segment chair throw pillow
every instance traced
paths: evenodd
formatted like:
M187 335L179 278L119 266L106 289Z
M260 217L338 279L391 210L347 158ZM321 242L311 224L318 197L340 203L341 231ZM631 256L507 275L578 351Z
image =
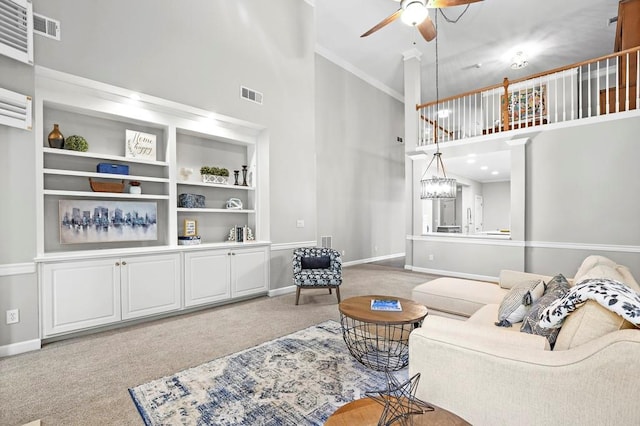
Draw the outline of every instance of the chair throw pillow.
M520 331L525 333L544 336L549 342L551 348L553 350L560 328L542 328L540 325L540 316L541 312L554 302L562 297L569 292L570 288L568 281L562 274L558 274L550 280L542 297L533 303L530 309L524 318Z
M547 328L558 327L570 313L574 311L588 300L594 300L605 308L615 313L636 326L640 325L640 294L621 282L605 278L595 278L584 280L577 284L563 297L553 303L540 313L540 325Z
M522 321L533 302L539 299L544 294L545 284L543 280L530 280L516 284L504 297L500 305L498 312L498 322L495 323L496 326L509 327L513 324Z
M309 257L301 257L301 265L302 269L326 269L330 267L331 260L329 256L313 256Z

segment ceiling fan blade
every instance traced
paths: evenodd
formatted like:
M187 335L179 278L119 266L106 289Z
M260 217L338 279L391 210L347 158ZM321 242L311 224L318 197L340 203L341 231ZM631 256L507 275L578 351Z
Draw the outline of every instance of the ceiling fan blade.
M403 10L399 8L396 12L386 18L376 25L360 36L361 37L366 37L371 34L379 30L380 29L396 20L401 14Z
M428 42L433 40L436 36L436 29L432 20L428 16L424 21L417 25L418 30L424 39Z
M426 7L431 8L443 8L463 5L478 2L484 0L431 0L433 1L428 1Z

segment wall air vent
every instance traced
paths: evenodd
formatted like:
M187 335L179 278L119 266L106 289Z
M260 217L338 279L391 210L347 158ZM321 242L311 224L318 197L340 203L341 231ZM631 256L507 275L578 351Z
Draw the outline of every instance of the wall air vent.
M262 105L263 103L263 94L254 90L248 88L243 86L240 86L240 95L243 99Z
M321 247L330 248L332 248L332 236L321 236Z
M43 36L54 39L60 41L60 21L55 20L39 14L33 12L33 25L34 33Z
M32 130L32 98L28 96L0 88L0 125L5 125L28 130Z
M25 63L33 65L33 26L32 5L31 0L0 0L0 54L4 55Z

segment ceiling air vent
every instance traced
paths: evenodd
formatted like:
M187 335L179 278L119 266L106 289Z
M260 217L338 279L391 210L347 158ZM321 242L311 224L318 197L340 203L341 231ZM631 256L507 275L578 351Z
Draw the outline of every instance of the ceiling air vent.
M0 0L0 54L4 55L28 64L33 64L33 34L32 5L31 0Z
M248 88L243 86L240 86L241 91L240 89L241 98L262 105L263 101L263 94L254 90Z
M0 88L0 125L5 125L22 129L31 130L32 126L32 98L28 96Z
M39 14L33 12L33 23L34 33L43 36L54 39L60 41L60 21L55 20Z

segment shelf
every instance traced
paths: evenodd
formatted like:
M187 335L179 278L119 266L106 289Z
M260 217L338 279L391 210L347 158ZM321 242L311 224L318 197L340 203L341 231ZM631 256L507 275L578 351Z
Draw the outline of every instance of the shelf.
M190 186L196 186L207 187L227 189L241 190L254 191L256 188L249 186L217 184L198 182L177 182L177 185Z
M44 190L44 195L48 195L71 196L75 197L98 198L112 198L135 199L141 199L158 200L169 199L169 195L140 194L121 193L101 192L77 191L55 190Z
M240 210L236 209L225 209L203 208L177 208L178 213L179 212L202 213L255 213L255 210L251 210L243 209Z
M123 179L128 180L152 182L168 183L171 181L167 178L158 178L145 176L113 174L107 173L88 172L71 170L51 169L46 168L42 170L44 174L54 175L69 176L100 178L121 180Z
M83 152L45 147L44 146L43 151L44 154L51 154L65 156L99 159L131 163L147 164L155 166L168 167L170 163L163 161L152 161L107 154L103 154L91 152Z

